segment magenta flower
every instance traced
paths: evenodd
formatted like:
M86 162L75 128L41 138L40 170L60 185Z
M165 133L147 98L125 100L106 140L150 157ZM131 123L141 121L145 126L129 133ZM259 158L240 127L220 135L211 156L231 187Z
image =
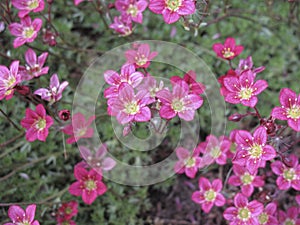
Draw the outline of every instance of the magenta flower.
M179 160L175 165L174 167L174 171L179 174L185 173L188 177L193 179L195 176L198 170L200 165L201 159L199 156L199 151L195 151L195 149L192 154L186 149L182 147L180 147L176 149L176 154Z
M279 95L279 99L281 106L281 107L276 106L278 107L273 108L271 115L273 117L280 120L287 120L289 126L293 129L298 132L300 131L300 93L297 97L297 94L292 90L288 88L282 88Z
M287 211L287 213L281 210L279 210L278 215L278 219L280 224L285 225L300 225L299 213L299 209L298 208L293 206L294 207L290 207Z
M243 130L238 130L235 138L238 148L237 152L232 162L241 166L245 166L251 174L255 173L259 167L265 167L266 161L274 159L276 155L275 149L270 145L266 145L267 141L267 136L266 127L260 126L254 131L253 136L247 131Z
M45 100L50 102L50 104L52 104L58 101L62 98L62 93L64 89L68 86L68 82L66 81L60 84L57 74L53 74L51 78L50 77L50 82L49 89L43 88L41 88L35 91L34 94L41 96L41 98Z
M245 59L240 59L238 67L235 71L237 74L242 74L242 72L243 72L250 69L255 74L262 72L265 68L264 66L259 67L257 68L253 68L253 63L252 58L253 57L249 56Z
M147 44L140 44L136 50L134 49L128 50L125 52L125 56L127 60L127 63L132 64L137 68L145 68L149 67L150 63L153 58L157 56L158 52L150 52L150 46Z
M177 114L182 119L189 121L193 120L195 114L195 110L196 110L202 106L203 102L203 98L198 95L193 94L189 94L189 86L184 82L180 83L182 84L178 84L174 85L172 94L169 90L164 89L158 92L157 92L156 96L162 103L159 113L161 117L166 119L170 119L174 118Z
M64 218L58 218L57 220L57 224L55 225L76 225L75 221L71 220L68 220Z
M88 164L90 166L99 173L103 174L102 173L102 170L107 171L111 170L116 164L115 160L109 157L105 157L108 151L107 152L107 148L106 144L104 144L100 146L100 148L95 152L97 153L92 153L89 149L84 146L79 146L79 149L82 157Z
M235 39L231 37L227 37L229 38L226 38L224 45L220 43L217 43L212 46L213 50L217 55L219 57L224 59L231 60L237 56L243 51L244 47L240 45L236 46Z
M116 0L115 5L116 9L127 16L129 16L134 22L141 23L143 22L143 17L142 12L147 8L148 2L145 0Z
M9 207L8 214L9 218L13 221L11 222L3 224L5 225L39 225L39 222L36 220L34 220L36 208L36 205L34 204L27 206L26 210L24 211L21 207L17 205L13 205Z
M128 35L132 34L132 22L130 17L128 16L126 16L122 15L124 16L114 17L114 23L110 24L110 28L115 30L116 32L120 34L120 36L130 36Z
M195 11L195 1L193 0L150 0L149 5L149 9L154 13L158 14L162 14L165 22L169 24L173 23L179 20L181 16L185 16L193 14Z
M189 92L190 94L194 94L198 95L202 94L205 90L205 86L201 82L197 82L196 79L196 75L195 71L191 70L185 74L183 78L182 78L178 76L174 76L170 78L171 81L173 85L176 84L181 84L182 82L183 81L187 83L189 87L190 91Z
M223 214L224 218L229 221L230 221L230 225L234 225L238 224L245 225L250 225L259 224L258 220L258 216L263 212L263 204L255 200L248 203L248 199L242 194L239 193L235 195L234 199L234 203L235 207L230 207L225 210Z
M4 99L8 100L13 97L14 92L14 88L21 82L21 75L20 75L18 70L19 66L19 61L13 61L10 66L10 69L9 69L5 66L0 65L0 100Z
M75 201L71 201L69 202L64 203L59 207L58 211L57 216L56 218L58 222L62 222L62 220L70 220L73 216L77 215L78 211L78 203Z
M219 207L224 205L226 200L225 200L224 196L220 193L222 189L222 181L219 179L215 179L211 184L208 179L204 177L200 177L198 184L199 184L199 191L195 191L192 195L192 199L195 203L200 204L203 211L207 213L210 212L211 208L215 205Z
M254 81L255 77L255 74L250 70L248 70L244 72L239 76L226 76L223 81L224 83L224 87L227 89L220 92L222 93L220 94L224 95L226 101L233 104L238 104L240 103L246 106L252 107L253 108L257 104L258 100L256 96L257 95L259 94L268 87L268 83L264 80L260 80Z
M252 194L254 190L254 187L260 187L264 186L264 179L260 176L256 176L257 173L251 174L248 171L245 167L237 165L233 165L233 170L235 175L230 176L228 182L231 185L236 186L240 186L242 194L246 196L246 197L250 197Z
M135 121L138 122L145 122L151 120L151 111L147 105L150 101L149 94L147 91L143 90L140 91L135 95L133 87L126 83L125 83L120 86L119 91L117 97L108 99L109 112L112 116L116 116L119 123L124 124Z
M26 52L25 55L25 59L27 63L27 65L25 66L20 66L19 69L22 76L22 80L31 80L31 79L48 73L49 67L43 67L48 56L48 53L46 52L42 53L38 58L36 54L32 49L29 48Z
M48 129L52 126L53 122L52 118L46 114L46 110L42 104L40 104L36 106L36 111L31 110L33 109L27 108L26 111L25 115L26 114L25 118L21 120L21 126L25 128L26 130L26 140L30 142L32 142L36 140L37 139L41 141L45 141L48 135Z
M130 64L126 64L122 66L120 74L119 75L116 71L110 70L108 70L104 72L104 78L107 83L111 86L104 91L104 97L106 98L117 97L118 93L119 86L123 83L127 83L133 87L134 88L138 86L142 81L144 77L144 75L140 72L136 71L135 66Z
M12 0L12 5L16 8L20 10L18 14L19 17L22 18L26 16L31 12L39 12L44 10L44 0L21 0L23 1L17 0Z
M79 112L72 116L72 123L66 126L62 129L63 133L64 133L71 136L66 140L67 144L71 144L78 141L79 139L84 138L90 138L92 137L94 132L93 128L91 128L89 127L95 118L95 116L91 116L86 122L84 115Z
M74 175L77 180L76 182L70 185L69 190L70 194L77 196L82 196L82 200L87 204L92 204L97 197L97 196L102 195L107 191L107 187L105 185L102 181L102 175L98 173L94 170L87 171L87 170L79 165L76 165L74 169Z
M275 203L271 202L272 203L267 204L264 209L262 213L258 216L258 224L261 225L279 225L277 218L276 219L275 214L277 210L277 205Z
M201 153L203 153L202 161L201 166L202 167L209 165L215 162L220 165L225 165L226 163L227 155L227 151L229 151L231 146L231 142L230 141L227 137L223 136L219 137L219 139L213 135L209 135L208 137L207 135L206 141L199 144L198 147Z
M26 43L30 43L34 41L36 38L38 33L41 28L42 24L42 20L39 18L34 19L33 22L29 16L25 16L25 17L20 19L22 23L11 23L8 27L12 35L16 36L16 38L13 43L14 48L17 48L21 46Z
M295 189L296 190L300 191L300 166L298 163L298 159L296 155L290 155L289 159L291 166L292 167L287 167L284 163L280 161L276 161L271 164L272 171L277 175L278 175L278 177L276 181L277 185L280 190L286 190L290 188L291 187Z

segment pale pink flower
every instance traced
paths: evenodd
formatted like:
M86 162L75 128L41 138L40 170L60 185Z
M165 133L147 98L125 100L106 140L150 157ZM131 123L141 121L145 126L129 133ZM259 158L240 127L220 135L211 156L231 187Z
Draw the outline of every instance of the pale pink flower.
M36 54L30 47L26 52L25 55L25 59L27 63L26 66L21 66L20 65L19 70L22 76L22 80L29 80L33 78L38 77L40 76L48 73L49 67L43 67L48 56L48 53L46 52L42 53L38 58Z
M122 16L114 17L114 23L110 24L110 28L115 30L116 32L120 34L120 36L127 36L131 34L132 34L132 22L130 17L128 16L124 16L124 15Z
M249 56L245 59L240 59L238 67L235 71L237 74L241 74L245 71L250 69L251 70L252 70L254 74L256 74L261 72L266 68L263 66L261 66L257 68L253 68L253 63L252 58L253 57Z
M149 94L148 92L144 90L140 91L135 95L133 87L126 83L123 83L119 88L118 96L113 98L108 99L109 114L116 117L119 123L124 124L131 122L145 122L151 120L151 111L147 105L150 101Z
M89 171L88 171L80 165L76 165L74 169L74 175L77 180L76 182L71 184L69 188L70 195L71 194L77 196L82 196L82 200L87 204L92 204L99 195L103 195L107 190L107 188L103 182L102 181L102 175L93 169Z
M127 63L132 64L137 68L147 68L150 64L153 58L157 56L158 52L150 52L150 46L147 44L140 44L137 49L134 49L128 50L125 52L125 56L127 60Z
M127 16L129 16L134 22L141 23L143 22L143 17L142 12L147 8L148 2L145 0L116 0L115 5L116 9Z
M250 197L252 194L254 190L254 187L260 187L264 186L265 183L263 178L261 176L257 176L257 172L253 173L255 174L250 174L246 168L242 166L237 165L233 165L233 170L235 175L230 176L228 180L228 184L235 186L241 187L241 191L246 197Z
M142 83L136 88L139 90L146 90L148 91L150 95L151 103L155 102L156 100L156 96L157 92L164 89L169 90L166 88L164 88L164 84L163 81L160 81L158 85L157 82L157 80L153 77L149 75L150 76L148 76L144 78Z
M149 5L149 9L154 13L158 14L162 14L165 22L169 24L173 23L179 20L181 16L185 16L193 14L195 11L195 1L193 0L150 0Z
M27 206L26 210L22 209L21 207L17 205L13 205L9 207L8 214L9 218L13 221L11 222L3 224L5 225L39 225L39 222L36 220L34 220L36 208L36 205L34 204Z
M223 195L220 193L223 187L222 182L220 179L215 179L211 184L208 179L204 177L200 177L199 182L199 191L195 191L192 195L192 199L195 203L200 204L203 211L207 213L209 213L214 204L215 205L219 207L224 205L226 201Z
M189 121L193 120L196 110L202 106L203 102L203 98L198 95L193 94L189 94L189 86L185 82L181 82L183 83L174 85L172 94L169 90L164 89L156 93L157 98L161 101L162 105L160 109L159 113L161 117L167 119L171 119L178 115L182 119Z
M300 225L299 210L297 207L292 206L285 212L281 210L279 210L278 215L278 220L280 224L281 225Z
M296 190L300 191L300 166L298 162L298 157L295 155L290 155L289 158L289 162L290 160L291 167L286 166L283 162L279 161L276 161L271 164L272 171L277 175L278 175L276 182L277 185L280 190L286 190L290 188L291 187L295 189Z
M41 88L35 91L34 94L41 96L41 98L45 100L50 102L50 104L54 104L52 103L59 101L62 97L62 93L64 89L68 86L68 82L66 81L60 84L57 74L53 74L51 78L50 77L50 82L49 89L43 88Z
M194 178L198 170L200 165L201 159L199 156L199 152L195 150L192 153L192 154L186 149L182 147L178 147L176 150L176 154L179 160L180 161L177 161L174 167L174 171L179 174L185 173L189 178Z
M276 219L275 215L277 211L277 205L275 203L271 202L272 203L267 204L264 209L262 213L258 216L258 224L261 225L279 225L277 218Z
M0 100L4 99L8 100L13 97L14 92L14 88L21 82L21 76L18 70L19 68L19 61L13 61L10 66L10 69L9 69L5 66L0 65Z
M46 114L46 110L42 104L40 104L36 106L36 111L31 110L33 109L28 108L26 109L25 118L21 120L21 126L25 128L26 130L26 140L30 142L32 142L36 140L37 139L41 141L45 141L48 135L48 129L52 126L53 122L52 118Z
M71 136L66 140L67 144L71 144L77 141L82 138L90 138L92 137L94 132L93 128L89 127L95 118L95 116L91 116L86 122L84 115L81 113L79 112L72 116L72 123L66 126L62 129L63 133L64 133Z
M32 21L30 17L29 16L25 16L25 17L20 19L22 23L11 23L8 27L12 35L16 36L16 38L13 43L14 48L17 48L21 46L26 43L30 43L34 41L35 40L42 25L42 21L40 18L36 18Z
M102 144L96 152L93 152L89 149L84 146L79 146L79 149L82 157L88 164L90 166L99 173L102 173L102 170L107 171L112 170L114 166L115 168L116 162L116 161L110 157L105 157L108 151L107 152L107 148L106 144Z
M112 85L110 87L104 90L104 97L107 98L115 97L118 95L118 91L119 87L122 83L127 83L133 87L134 88L136 88L142 81L144 77L144 75L140 72L136 71L134 65L128 64L124 64L121 69L120 73L119 75L116 71L110 70L108 70L104 72L104 78L106 82L110 85Z
M12 0L12 5L16 8L20 10L18 13L18 16L21 18L25 17L27 15L31 12L39 12L44 10L44 0Z
M288 88L282 88L279 95L279 99L281 106L281 107L276 106L272 111L271 116L277 119L282 120L287 120L289 126L293 129L298 132L300 131L300 93L297 97L297 94L292 90Z

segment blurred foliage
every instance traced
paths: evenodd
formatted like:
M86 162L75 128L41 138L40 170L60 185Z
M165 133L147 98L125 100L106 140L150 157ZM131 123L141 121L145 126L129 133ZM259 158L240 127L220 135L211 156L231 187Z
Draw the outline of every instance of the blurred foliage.
M34 91L39 87L47 87L51 75L56 72L62 80L68 80L70 84L56 109L71 109L74 91L83 73L94 59L109 50L120 45L138 40L161 40L177 43L194 51L209 67L217 77L224 74L228 69L227 63L217 58L211 48L214 42L223 42L229 36L234 37L238 43L244 45L245 49L239 58L245 58L251 54L256 68L262 65L267 69L257 76L268 81L270 87L259 98L258 108L263 116L268 116L273 106L278 105L278 92L283 87L288 87L299 93L300 69L299 61L300 57L299 2L277 1L268 0L262 1L251 0L197 1L197 14L171 25L164 24L161 15L155 15L148 10L144 12L144 23L135 27L133 35L121 38L106 26L112 22L109 17L100 15L95 8L96 3L84 2L75 8L72 0L63 1L54 1L52 5L52 24L59 34L56 46L51 47L43 44L41 35L32 43L13 50L12 44L13 38L7 29L0 34L0 64L8 66L12 59L19 59L24 64L24 53L28 47L34 48L38 54L48 51L49 55L46 65L50 66L49 75L44 76L39 80L30 80L29 85ZM38 204L36 218L43 224L55 224L55 211L61 203L75 198L67 192L68 185L75 180L73 176L73 166L81 160L76 145L64 145L64 137L59 131L60 127L55 127L48 137L46 143L39 142L27 143L24 136L0 148L0 203L20 202L24 205L33 202ZM76 198L80 203L80 209L76 220L77 224L145 224L145 220L161 193L167 192L177 181L174 177L165 182L147 187L132 187L120 185L104 179L108 187L108 191L90 206L84 205L80 198ZM97 118L96 123L101 140L107 142L115 157L129 164L135 164L137 158L149 163L163 159L176 145L180 130L176 128L177 120L172 123L165 140L154 154L136 151L130 152L116 139L109 117L105 115L107 109L99 108L97 114L104 115ZM24 98L15 97L8 101L1 100L0 107L16 124L20 123L29 104ZM0 145L21 133L8 123L4 116L0 113ZM209 107L206 102L200 112L201 135L202 141L210 130L210 120ZM154 65L149 71L154 74L159 72L168 77L181 73L171 68L163 68ZM141 138L148 137L147 124L141 124L134 133ZM237 111L241 113L249 110L242 106L228 106L225 114L229 115ZM7 221L7 207L1 207L0 212L0 224ZM226 134L242 125L228 121ZM34 17L43 17L45 29L48 25L45 21L47 10L40 14L30 14ZM105 98L99 98L99 105L105 105ZM193 29L193 23L200 23L199 28ZM12 16L16 21L16 9ZM234 59L234 65L238 65L238 59ZM176 35L170 35L176 29ZM112 15L117 14L112 8ZM155 215L148 216L153 220ZM153 197L152 192L158 193ZM200 47L193 49L195 45Z

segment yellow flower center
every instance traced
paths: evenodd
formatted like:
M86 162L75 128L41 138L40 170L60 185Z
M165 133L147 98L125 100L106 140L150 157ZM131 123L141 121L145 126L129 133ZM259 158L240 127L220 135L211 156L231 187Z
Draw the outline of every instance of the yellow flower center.
M124 111L128 114L133 115L139 112L139 106L137 102L135 101L131 102L125 104L125 109Z
M38 0L31 0L33 1L29 1L28 7L30 7L28 8L32 10L35 9L39 6Z
M195 159L191 157L192 158L187 159L185 162L186 167L193 167L195 164Z
M289 109L287 111L287 117L289 118L296 119L300 118L300 107L296 105L294 105Z
M269 218L268 214L264 213L262 213L261 215L260 213L258 220L259 218L259 223L262 225L267 223Z
M166 5L169 10L173 11L177 11L180 7L182 4L182 0L166 0Z
M284 223L284 225L295 225L295 221L290 219L287 219Z
M240 208L238 211L238 218L244 221L246 221L250 219L251 215L251 213L248 208Z
M129 14L134 17L136 17L138 13L138 9L137 6L130 4L127 10L127 14Z
M6 83L6 87L9 88L13 86L16 81L15 77L13 76L9 76L9 78Z
M242 175L241 179L243 184L245 185L250 184L252 183L253 177L254 176L252 176L248 173L247 172L243 175Z
M175 112L179 112L183 111L184 107L184 104L182 100L180 99L174 99L172 102L171 106L172 108Z
M97 188L97 185L95 181L91 179L90 179L86 181L85 180L84 186L85 184L85 188L89 191L94 190Z
M205 200L211 202L209 201L214 201L216 197L217 193L216 195L216 192L212 189L209 190L204 193Z
M210 153L212 157L216 159L217 158L221 155L221 151L219 147L217 146L213 148L212 149Z
M292 181L296 178L296 176L295 172L293 168L289 168L291 169L285 169L283 173L283 178L284 176L285 180Z
M230 48L224 48L222 51L223 57L225 58L229 58L234 56L235 55L234 52L232 52Z
M85 128L83 128L76 130L75 135L75 137L80 137L84 135L85 135L85 134L87 130L86 126Z
M41 130L43 130L46 126L46 120L42 118L40 118L36 123L35 127L36 125L36 129Z
M71 207L67 207L65 210L65 212L67 215L72 213L72 208Z
M252 158L260 158L262 154L263 150L261 146L262 145L255 144L251 147L250 152L250 156L251 154Z
M23 37L28 38L30 38L34 35L34 31L35 32L33 27L25 27L23 33Z
M240 90L239 97L244 100L249 100L251 98L253 91L251 88L243 88Z
M145 65L146 64L148 60L145 56L146 55L141 54L143 55L139 55L138 53L138 57L135 58L136 62L137 65L140 66Z

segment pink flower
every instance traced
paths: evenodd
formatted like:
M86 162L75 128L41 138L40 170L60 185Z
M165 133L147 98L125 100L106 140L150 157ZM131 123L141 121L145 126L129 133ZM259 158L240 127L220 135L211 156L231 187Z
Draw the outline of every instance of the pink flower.
M77 180L76 182L70 185L69 190L70 194L77 196L82 196L83 201L87 204L92 204L97 197L97 196L102 195L107 191L107 189L105 185L102 181L102 175L98 173L94 170L87 171L86 169L78 165L76 165L74 169L74 175Z
M156 95L158 91L165 89L167 90L167 88L164 88L164 84L163 81L160 81L158 85L157 82L155 78L149 75L150 76L148 76L144 78L142 83L136 88L139 90L147 90L149 92L151 101L150 101L151 103L156 101Z
M77 215L78 211L78 203L75 201L72 201L64 203L58 208L57 218L56 218L58 222L62 222L62 220L70 220L73 216Z
M130 17L128 16L126 16L122 15L124 16L114 17L114 23L113 23L109 26L110 28L115 30L116 32L120 34L120 36L130 36L128 35L132 34L132 22Z
M277 210L277 205L275 203L271 202L272 203L267 204L265 208L262 213L258 216L258 224L261 225L279 225L277 218L276 219L275 214Z
M14 92L14 88L21 82L21 76L18 71L19 65L19 61L13 61L10 66L10 69L9 69L5 66L0 65L0 100L4 99L8 100L13 97Z
M190 92L189 90L189 92L190 94L194 94L198 95L202 94L205 90L205 86L201 83L196 81L196 75L195 71L191 70L185 74L183 78L182 78L178 76L174 76L170 78L171 81L173 85L176 84L181 84L183 80L185 82L189 85Z
M58 218L57 220L57 224L55 225L76 225L76 223L72 220L68 220L64 218Z
M280 224L285 225L300 225L299 213L298 208L293 206L294 207L290 207L287 211L287 213L281 210L279 210L278 215L278 219Z
M228 70L226 74L221 76L218 78L218 82L219 82L221 86L220 90L220 94L223 96L225 96L231 92L229 91L228 91L224 84L224 79L227 78L235 77L237 78L240 76L235 72L236 71L231 69L229 70Z
M233 170L235 175L230 176L228 182L231 185L235 186L239 186L241 187L241 191L246 197L250 197L252 194L254 190L254 187L260 187L264 186L264 179L260 176L256 176L256 171L254 174L250 174L246 168L242 166L237 165L233 165Z
M189 178L194 178L198 170L200 165L201 159L199 156L199 151L195 151L195 149L192 154L186 149L182 147L180 147L176 149L176 154L179 160L175 165L174 167L174 171L179 174L185 173Z
M40 104L36 106L36 111L31 110L33 109L27 108L26 111L25 115L26 114L25 118L21 120L21 126L25 128L26 130L26 140L30 142L32 142L36 140L37 139L41 141L45 141L48 135L48 129L52 126L53 122L52 118L46 114L46 110L42 104Z
M250 225L259 224L258 220L258 216L263 212L263 204L255 200L248 203L248 199L243 195L239 193L234 197L234 203L235 207L230 207L225 210L223 214L224 218L229 221L230 221L230 225L234 225L238 224L245 225Z
M208 137L207 135L206 141L199 144L198 147L201 153L203 153L202 162L201 168L202 167L209 165L215 162L220 165L225 165L227 157L226 153L230 150L231 143L229 139L227 137L223 136L219 137L219 139L213 135L209 135Z
M119 86L123 83L127 83L133 87L134 88L138 86L142 81L144 77L144 75L140 72L136 71L135 67L130 64L126 64L122 66L120 74L119 75L116 71L110 70L108 70L104 72L104 77L105 81L112 87L107 88L104 92L104 97L106 98L117 97L118 93Z
M291 167L287 167L284 163L280 161L276 161L271 164L272 171L277 175L278 175L278 177L276 181L277 185L280 190L286 190L290 188L291 187L295 189L296 190L300 191L300 166L298 163L298 159L296 155L290 155L289 160Z
M150 100L148 92L144 90L140 91L135 95L133 87L126 83L123 83L119 89L118 95L117 97L108 99L108 103L109 109L110 114L116 117L119 123L124 124L135 121L138 122L145 122L151 120L151 112L148 106Z
M149 66L152 59L157 56L158 52L150 52L150 46L147 44L140 44L136 50L134 49L128 50L125 52L125 56L127 60L127 63L132 64L137 68L146 68Z
M72 116L72 120L71 124L68 125L63 128L63 133L64 133L71 136L66 140L67 144L71 144L78 141L79 139L84 138L91 138L93 135L94 131L93 129L89 127L95 118L95 116L91 116L86 122L84 115L79 112Z
M43 88L41 88L35 91L34 94L41 96L41 98L45 100L50 102L50 104L54 104L52 103L59 101L62 97L62 93L64 89L68 86L68 82L66 81L60 84L57 74L53 74L51 78L50 79L50 84L49 89Z
M9 218L13 221L12 222L3 224L6 225L39 225L39 222L36 220L34 220L36 208L36 206L37 205L33 204L28 206L27 207L25 212L21 207L17 205L13 205L9 207L8 214Z
M42 53L38 58L36 54L32 49L29 48L26 52L25 55L25 59L27 63L27 65L25 66L20 66L19 69L22 76L22 80L31 80L31 79L48 73L49 67L43 67L47 58L48 54L47 52Z
M177 114L182 119L189 121L193 120L195 112L198 108L200 108L203 103L203 99L199 96L194 94L189 94L189 86L184 82L180 83L182 84L178 84L174 85L172 94L170 91L169 91L165 89L161 90L162 91L157 92L156 96L162 103L159 113L161 117L166 119L170 119L174 118Z
M265 127L261 126L254 131L253 136L247 131L243 130L238 130L235 138L238 148L237 152L233 160L233 164L237 164L241 166L246 166L246 167L252 175L256 172L259 167L265 167L266 161L271 160L276 157L276 152L274 148L270 145L266 145L267 141L267 135Z
M224 96L226 101L233 104L238 104L240 103L246 106L253 107L257 104L258 100L256 96L257 95L259 94L268 87L268 83L264 80L260 80L254 81L255 77L255 74L250 70L243 72L240 76L236 77L236 76L225 77L223 81L224 82L224 86L226 89L226 91L221 92Z
M39 12L44 10L44 0L21 0L23 1L17 0L12 0L12 5L16 8L20 10L18 14L19 17L22 18L29 14L29 13L33 11L34 12Z
M280 120L287 120L289 126L293 129L298 132L300 131L300 93L297 97L297 94L292 90L288 88L282 88L279 95L279 100L281 104L281 107L277 107L273 108L271 115L273 117Z
M106 144L104 144L100 146L100 147L96 152L95 154L93 151L93 153L87 148L83 146L79 146L79 149L82 157L88 164L90 166L99 173L102 173L102 170L107 171L111 170L116 164L115 160L109 157L105 157L105 156L107 153L107 148Z
M143 22L143 17L142 12L146 9L148 4L146 0L116 0L115 5L116 9L122 13L130 17L134 22L141 23Z
M195 191L192 195L192 199L195 203L200 204L203 211L207 213L210 212L211 208L215 205L219 207L224 205L226 200L225 200L224 196L220 193L222 189L222 181L219 179L215 179L211 184L208 179L204 177L200 177L199 182L199 191Z
M193 14L195 11L195 1L193 0L150 0L149 5L149 9L154 13L158 14L162 14L165 22L168 24L174 23L180 19L180 16L185 16Z
M34 41L35 40L42 25L42 20L39 18L34 19L33 22L29 16L25 16L25 17L20 19L22 23L11 23L8 27L12 35L16 36L16 38L13 43L14 48L17 48L21 46L26 43L30 43Z
M259 67L257 68L253 68L253 63L252 58L253 57L249 56L245 59L240 59L238 68L235 70L237 74L242 74L242 72L243 72L250 69L255 74L262 72L265 68L264 66Z
M231 60L237 56L243 51L244 47L240 45L236 46L235 39L231 37L227 37L229 38L226 38L224 45L220 43L217 43L212 46L213 50L217 55L219 57L224 59Z

